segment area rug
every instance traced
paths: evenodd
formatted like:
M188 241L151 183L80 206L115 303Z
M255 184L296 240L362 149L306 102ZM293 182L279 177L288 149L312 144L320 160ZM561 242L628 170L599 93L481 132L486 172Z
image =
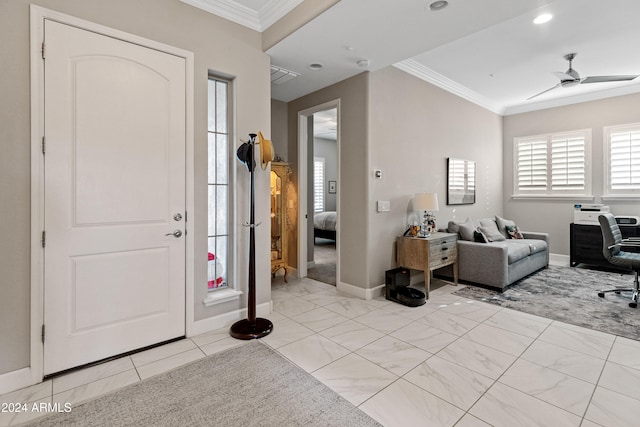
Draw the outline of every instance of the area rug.
M629 308L630 293L608 293L604 299L597 296L598 290L619 287L633 287L633 275L579 268L550 266L515 283L502 293L473 286L466 287L454 292L455 295L483 301L527 313L640 341L640 309Z
M321 282L336 286L336 246L335 241L317 238L314 247L314 266L309 268L307 272L308 277Z
M71 412L57 414L38 420L29 426L172 426L243 426L380 426L377 422L309 374L258 341L252 341L141 382L72 408Z

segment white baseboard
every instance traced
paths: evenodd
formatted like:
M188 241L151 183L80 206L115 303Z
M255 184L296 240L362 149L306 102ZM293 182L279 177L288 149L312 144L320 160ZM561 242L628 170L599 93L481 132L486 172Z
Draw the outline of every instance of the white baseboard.
M37 383L39 381L33 378L32 369L28 367L2 374L0 374L0 394L2 394L17 390Z
M550 253L549 256L549 264L554 266L558 266L569 267L570 265L570 257L567 255L558 254Z
M245 308L198 321L194 322L191 330L187 336L190 337L213 331L214 330L222 328L227 328L237 321L247 318L247 309ZM272 301L267 302L256 306L256 316L261 317L267 317L272 311Z

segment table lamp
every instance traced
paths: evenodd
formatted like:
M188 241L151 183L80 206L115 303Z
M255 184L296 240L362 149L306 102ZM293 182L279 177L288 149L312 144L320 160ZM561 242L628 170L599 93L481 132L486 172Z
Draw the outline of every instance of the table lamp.
M432 212L439 210L437 193L418 193L414 195L412 202L414 210L423 212L423 219L419 236L424 238L429 236L431 231L435 231L435 217Z

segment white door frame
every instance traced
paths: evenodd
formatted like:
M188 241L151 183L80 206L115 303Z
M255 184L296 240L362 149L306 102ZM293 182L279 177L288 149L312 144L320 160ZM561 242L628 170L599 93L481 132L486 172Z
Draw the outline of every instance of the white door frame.
M337 154L337 186L336 209L337 213L336 232L336 283L340 282L340 189L341 180L340 177L340 164L341 152L340 148L341 134L341 118L340 99L336 99L324 103L298 112L298 201L299 205L298 214L298 277L307 277L307 243L308 235L307 231L308 221L313 221L313 212L307 212L307 204L308 148L309 144L308 137L308 128L307 121L309 117L318 112L335 108L337 112L336 148Z
M41 240L44 227L44 159L42 151L42 141L44 129L44 69L42 57L42 43L44 36L44 20L48 19L147 47L184 58L186 63L186 136L186 186L185 190L186 202L186 209L189 214L189 220L186 224L186 249L185 296L186 334L189 335L194 326L194 199L194 153L193 105L194 91L193 87L194 63L194 56L191 52L51 10L31 4L30 9L31 108L31 307L31 314L30 366L16 372L5 386L14 389L42 382L44 365L44 348L41 338L42 327L44 319L44 253Z

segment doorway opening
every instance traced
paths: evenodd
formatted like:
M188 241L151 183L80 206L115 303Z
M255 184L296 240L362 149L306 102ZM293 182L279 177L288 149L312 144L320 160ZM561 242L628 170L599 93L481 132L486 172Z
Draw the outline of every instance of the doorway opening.
M336 205L337 193L337 107L313 113L313 138L310 145L313 156L312 183L311 188L313 196L313 240L308 255L309 261L308 277L321 282L336 286L336 234L337 212Z
M298 241L298 272L300 277L309 277L335 286L339 280L339 255L340 251L339 232L339 216L340 208L339 193L340 113L339 99L299 112L299 168L298 181L300 209Z

